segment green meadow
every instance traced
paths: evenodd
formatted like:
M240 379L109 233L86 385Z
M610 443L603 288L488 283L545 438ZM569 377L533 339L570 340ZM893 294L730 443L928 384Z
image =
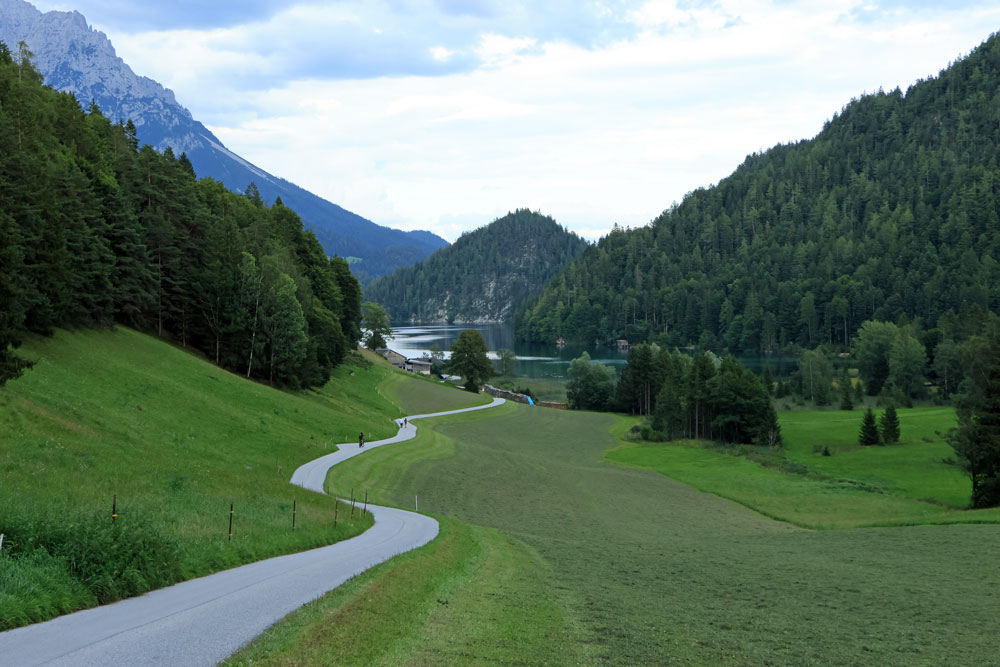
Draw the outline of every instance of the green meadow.
M0 389L0 533L6 533L0 557L0 628L13 627L251 561L330 543L361 532L368 522L339 520L334 530L334 500L290 486L289 479L296 466L333 450L336 443L355 440L362 429L371 440L396 433L391 418L402 414L376 388L391 372L358 356L337 369L335 379L321 391L285 393L226 372L182 350L125 328L113 332L79 331L26 342L20 353L38 362L34 368ZM228 539L230 502L234 505L232 541ZM118 516L113 526L111 517L114 497ZM292 531L293 501L297 526Z
M415 440L372 450L333 469L327 489L340 494L367 489L371 501L429 512L441 521L441 537L426 546L382 564L286 618L228 661L235 665L696 664L988 664L994 660L999 588L1000 510L961 511L967 482L947 460L951 451L939 436L954 419L947 408L901 410L902 443L863 449L854 444L861 413L801 412L781 415L786 449L758 459L693 443L638 445L623 436L635 420L606 414L550 410L509 403L500 408L421 421ZM354 356L323 391L284 393L221 371L186 352L124 328L112 332L82 332L29 341L21 351L39 364L0 391L0 521L7 536L0 557L0 619L18 625L248 561L327 543L361 531L365 524L341 520L333 530L333 498L300 491L288 483L292 469L365 431L370 440L395 433L393 418L484 403L490 399L395 372L377 358ZM233 542L228 541L229 502L235 503ZM117 495L118 520L110 524L111 497ZM297 526L290 528L294 498Z
M727 453L692 442L644 445L626 441L623 435L636 420L624 417L613 430L618 436L619 447L607 453L609 460L652 469L702 490L737 502L770 517L804 527L821 529L942 523L1000 523L1000 508L968 511L959 508L968 505L971 489L969 480L957 465L945 462L954 453L940 435L955 424L954 410L946 407L899 409L902 437L899 444L863 448L856 443L862 414L857 411L805 411L779 414L785 445L783 452L770 455L772 465L762 465L738 453L756 454L753 447L731 448ZM832 456L822 456L823 447L828 448Z
M353 588L334 593L297 612L229 661L237 665L406 664L859 664L904 665L986 664L995 659L995 613L1000 584L995 555L1000 545L999 525L923 525L847 528L868 523L936 521L953 509L903 496L888 504L866 504L866 499L896 496L814 476L777 472L738 456L687 446L636 446L620 439L630 422L614 416L507 405L498 409L424 422L416 440L376 450L333 469L328 483L333 489L368 488L377 501L410 508L418 495L421 509L442 518L443 538L353 582ZM801 522L838 530L811 530L752 511L748 497L735 502L674 479L697 473L720 491L755 495L775 507L814 498L811 508L782 508ZM652 470L622 460L635 453L680 452L668 465ZM459 534L467 536L466 548L449 547L453 560L443 557L444 544L455 544ZM389 632L394 618L405 618L406 632ZM488 568L497 561L519 563L517 569ZM383 596L381 587L395 586L395 594Z
M864 447L857 444L863 411L825 411L781 413L779 417L785 441L785 454L787 458L824 475L855 480L884 493L891 493L957 508L968 506L971 493L971 484L967 475L953 461L954 452L944 439L948 431L957 425L955 411L950 407L922 407L897 410L901 427L900 442L886 446ZM822 456L823 447L829 448L831 456Z

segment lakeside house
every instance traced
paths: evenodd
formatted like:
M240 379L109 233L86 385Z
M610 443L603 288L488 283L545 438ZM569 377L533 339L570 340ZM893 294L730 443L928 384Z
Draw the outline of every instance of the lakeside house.
M376 353L382 356L394 366L402 370L426 375L430 375L433 361L425 358L417 358L409 359L402 355L388 348L377 348Z
M389 363L398 368L402 369L406 369L407 359L402 355L388 348L377 348L376 353L386 358Z
M407 360L406 365L407 364L406 370L416 373L418 373L429 376L431 373L432 361L428 359L418 358Z

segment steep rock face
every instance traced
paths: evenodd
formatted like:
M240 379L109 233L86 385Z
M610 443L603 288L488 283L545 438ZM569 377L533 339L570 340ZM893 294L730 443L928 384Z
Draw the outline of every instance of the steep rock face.
M176 154L187 153L199 177L213 177L238 192L254 181L265 200L271 201L280 196L285 204L299 213L307 227L312 229L328 254L361 259L352 266L362 278L386 274L399 267L415 263L448 243L436 235L423 231L405 232L378 225L319 197L250 163L227 149L217 137L178 103L173 92L150 78L139 76L119 57L106 34L91 28L79 12L40 12L25 0L0 0L0 39L14 52L19 41L24 41L34 54L36 66L52 88L73 93L85 106L93 99L105 115L114 120L131 119L137 128L139 139L161 151L170 146Z

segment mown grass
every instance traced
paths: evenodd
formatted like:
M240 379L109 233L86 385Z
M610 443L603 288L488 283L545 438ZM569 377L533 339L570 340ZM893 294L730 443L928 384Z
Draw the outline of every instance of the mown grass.
M1000 509L962 510L956 508L967 504L971 485L957 466L942 462L953 451L936 433L943 432L954 423L954 411L949 408L916 408L899 411L903 432L902 443L881 447L859 447L856 442L861 415L853 412L815 411L780 415L786 450L774 453L772 457L798 465L763 466L747 458L705 448L701 443L635 444L621 437L636 420L623 417L614 430L619 437L619 447L606 455L615 462L649 468L702 490L734 501L776 519L804 527L821 529L945 523L1000 523ZM832 456L822 456L822 447L828 447ZM789 468L799 468L799 475L784 471Z
M608 416L512 406L424 423L417 441L370 452L335 469L331 482L335 487L370 486L376 499L407 507L419 493L421 508L513 538L500 552L508 555L523 541L544 561L544 576L525 587L512 586L504 604L483 602L495 620L463 653L442 662L552 664L865 664L898 665L987 664L995 659L995 609L1000 582L994 556L1000 545L1000 526L960 525L813 531L769 519L738 504L699 491L654 471L607 463L602 454L619 442L608 430L628 426ZM380 650L366 658L377 664L429 664L441 657L420 652L421 641L382 641L374 623L360 633ZM553 626L555 638L522 637L505 623L543 599L556 605L563 621ZM433 635L461 643L466 629L462 617L442 615ZM264 652L278 664L309 664L297 643ZM700 464L707 467L739 458L677 446L677 449L714 455ZM505 655L499 647L524 639L517 656ZM329 613L365 596L358 592L331 605ZM335 624L318 620L313 633L337 632ZM548 650L552 641L565 648L553 656ZM742 473L722 467L731 479ZM473 587L477 576L457 588Z
M433 543L387 562L350 581L322 599L295 612L224 663L228 665L461 665L499 662L506 664L552 664L576 661L581 646L567 639L573 635L558 601L533 594L545 586L552 569L528 546L495 530L473 526L440 516L441 533Z
M435 380L431 377L409 375L403 372L395 372L388 376L381 384L379 388L383 395L400 407L405 415L426 414L475 406L490 402L493 398L486 394L468 392L453 385Z
M897 410L901 427L900 443L877 447L863 447L857 444L863 411L823 411L783 414L779 416L785 443L784 452L786 457L830 477L852 479L886 492L939 503L953 507L967 507L971 496L971 484L967 475L953 461L955 452L942 437L957 424L955 412L952 407L922 407ZM829 448L831 456L822 456L823 447Z
M0 628L17 626L258 559L327 544L361 532L368 522L343 522L332 528L333 499L292 487L288 481L296 466L330 451L339 442L353 441L361 429L372 439L395 433L391 418L401 413L375 389L389 372L386 366L358 359L337 369L335 378L323 389L306 393L281 392L228 373L185 352L129 329L111 332L80 331L27 342L20 351L38 365L0 390L0 533L6 533L0 559ZM227 539L230 501L235 504L232 542ZM117 496L117 522L111 527L112 496ZM296 504L296 530L291 527L293 499Z
M549 401L566 403L567 399L566 388L566 380L562 378L548 377L499 376L491 379L491 383L497 386L513 390L518 388L531 390L532 396L538 401Z

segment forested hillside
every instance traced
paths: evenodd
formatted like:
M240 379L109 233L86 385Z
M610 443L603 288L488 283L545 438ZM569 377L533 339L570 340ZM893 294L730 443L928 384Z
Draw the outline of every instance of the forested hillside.
M196 180L189 159L139 145L133 124L113 124L93 105L84 113L73 96L44 87L24 45L14 54L0 43L0 381L16 374L21 364L11 350L25 332L49 333L54 327L103 326L121 322L199 349L221 366L286 386L314 386L326 382L332 369L360 337L360 287L341 258L328 259L313 234L304 230L297 214L279 202L268 209L254 190L240 197L212 179Z
M351 269L362 280L390 273L395 267L410 265L448 243L428 231L401 231L377 224L320 197L284 179L272 175L227 149L220 140L179 103L172 92L150 78L137 76L117 54L109 39L102 33L89 27L85 18L77 12L41 11L21 0L0 0L0 38L11 47L24 40L36 55L36 66L46 83L57 90L74 93L86 106L93 99L110 120L133 120L139 140L162 152L168 145L177 153L186 152L198 176L214 178L239 193L253 181L266 203L281 199L301 216L306 227L314 232L327 254L355 258Z
M847 345L863 320L921 320L929 327L950 310L996 309L1000 303L1000 218L997 196L1000 188L1000 39L996 34L969 55L931 79L918 82L903 93L898 89L864 96L849 103L812 139L754 154L716 186L692 192L645 228L616 229L563 271L518 314L517 334L527 340L552 341L559 337L582 342L660 340L671 345L699 343L732 350L765 353L797 345Z
M391 275L372 282L366 290L366 298L383 304L393 320L482 322L509 320L523 301L588 246L585 241L557 224L552 218L523 208L474 231L462 235L452 246L444 248L414 266L399 269Z

